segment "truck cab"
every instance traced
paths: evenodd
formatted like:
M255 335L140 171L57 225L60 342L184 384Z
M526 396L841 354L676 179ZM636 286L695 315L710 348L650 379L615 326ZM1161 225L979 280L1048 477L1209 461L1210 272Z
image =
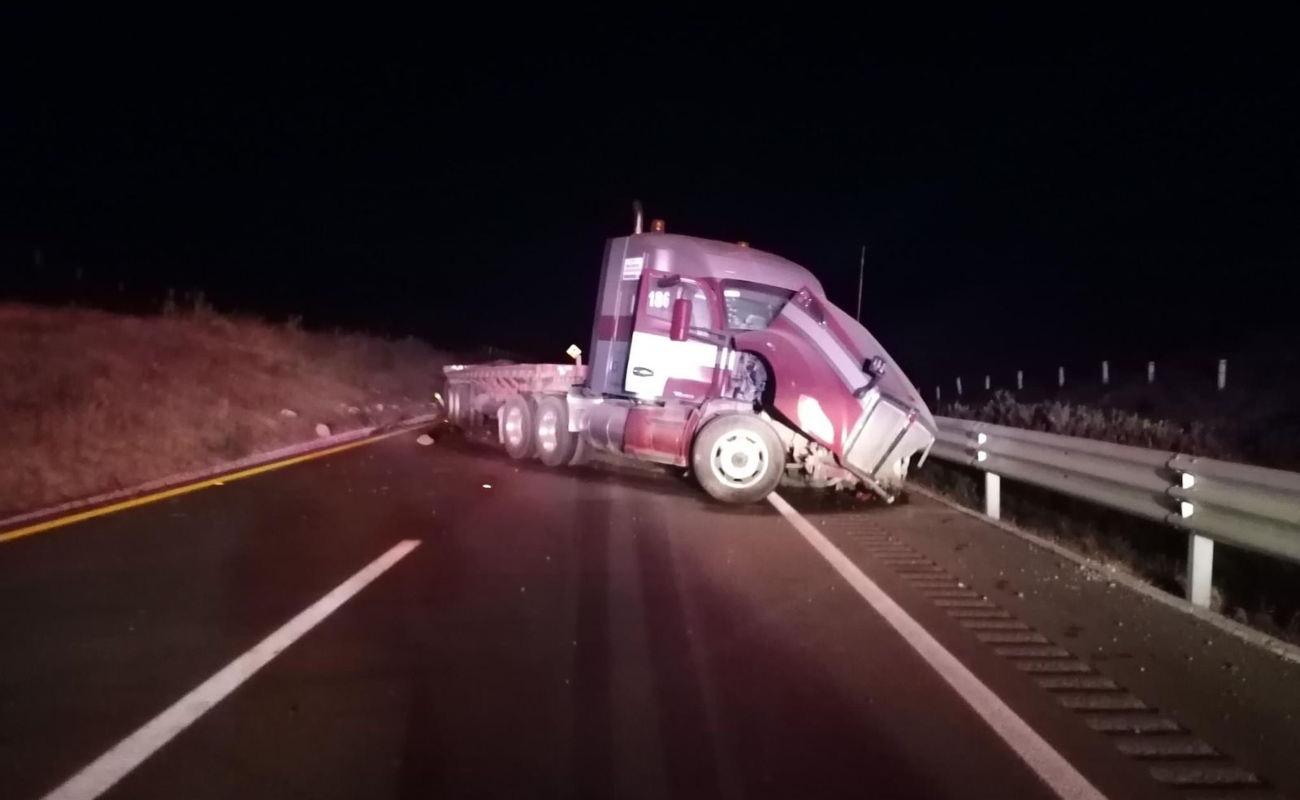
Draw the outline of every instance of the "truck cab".
M850 316L829 302L819 281L806 269L785 259L747 246L667 233L656 223L654 230L608 241L583 397L602 400L596 421L622 424L621 452L693 469L712 495L750 495L744 469L757 469L765 458L762 425L770 427L782 444L781 469L832 482L860 482L890 500L897 495L912 455L926 452L934 440L935 423L918 392L875 338ZM734 437L706 458L695 458L694 437L721 415L750 415L756 420L731 422L760 430ZM604 436L596 443L612 450L621 443ZM752 484L759 490L771 480L764 475ZM676 436L662 433L665 427L681 427ZM711 476L731 489L708 485ZM731 465L716 463L726 455Z
M710 495L728 503L762 500L787 476L823 485L865 486L890 502L899 495L913 456L924 458L935 439L936 424L918 392L879 342L856 320L829 302L819 281L808 270L781 257L746 245L666 233L660 221L642 233L639 214L635 233L608 240L599 281L588 365L447 366L449 417L459 425L495 417L499 439L513 458L537 458L550 467L580 462L591 449L689 470Z

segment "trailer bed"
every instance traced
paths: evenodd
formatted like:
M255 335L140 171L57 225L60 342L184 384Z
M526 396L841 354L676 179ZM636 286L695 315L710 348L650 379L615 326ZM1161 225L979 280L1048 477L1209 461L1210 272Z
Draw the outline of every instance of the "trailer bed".
M547 393L566 394L572 386L584 383L587 373L587 366L571 364L508 364L504 365L451 365L443 368L447 383L447 406L450 419L459 424L476 424L495 416L498 410L510 396L520 394Z

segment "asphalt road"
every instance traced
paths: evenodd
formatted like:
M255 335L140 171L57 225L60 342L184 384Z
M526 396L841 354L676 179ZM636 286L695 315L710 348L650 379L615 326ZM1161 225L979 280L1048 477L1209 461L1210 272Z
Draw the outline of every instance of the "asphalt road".
M722 508L674 477L594 469L551 471L453 440L418 448L411 433L349 452L0 545L0 798L42 798L404 540L420 543L216 703L199 703L192 722L102 795L109 798L768 797L1050 798L1059 796L922 655L772 507ZM1125 707L1082 713L986 640L1053 627L1051 611L1015 607L970 629L926 576L990 584L1005 550L976 555L983 541L926 501L895 509L865 510L790 497L894 603L1104 797L1177 797L1215 789L1242 798L1272 791L1265 782L1161 780L1151 761L1131 758L1093 724L1099 715L1133 716ZM1280 742L1236 746L1253 765L1287 772ZM1196 762L1241 770L1205 712L1216 759ZM1294 776L1269 774L1276 787Z

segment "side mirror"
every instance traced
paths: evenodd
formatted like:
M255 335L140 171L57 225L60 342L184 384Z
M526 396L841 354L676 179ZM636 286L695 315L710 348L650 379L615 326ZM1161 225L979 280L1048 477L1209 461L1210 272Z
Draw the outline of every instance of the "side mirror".
M679 298L673 302L670 332L670 340L676 342L686 341L688 337L688 332L691 325L692 307L691 301L686 298Z

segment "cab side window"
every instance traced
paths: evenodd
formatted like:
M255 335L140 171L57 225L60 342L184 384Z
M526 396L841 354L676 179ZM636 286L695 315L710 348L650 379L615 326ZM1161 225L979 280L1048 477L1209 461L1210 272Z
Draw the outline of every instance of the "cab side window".
M692 302L692 327L714 329L712 312L706 291L699 285L692 281L682 279L673 281L668 285L663 287L656 285L650 289L646 313L655 318L671 322L672 308L677 299L686 298Z

